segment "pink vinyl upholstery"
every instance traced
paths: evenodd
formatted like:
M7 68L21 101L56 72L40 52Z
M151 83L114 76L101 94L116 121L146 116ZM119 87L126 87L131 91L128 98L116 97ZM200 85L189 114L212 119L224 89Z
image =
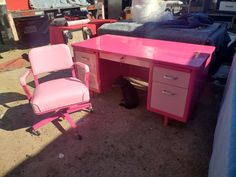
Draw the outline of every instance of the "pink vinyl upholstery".
M72 59L69 60L68 58L71 58L70 49L64 44L57 44L59 45L54 45L41 47L35 48L29 52L29 57L31 65L34 75L37 75L42 73L60 70L71 68L73 65Z
M89 87L89 67L82 63L77 62L73 63L69 48L66 44L59 44L57 45L45 46L32 49L29 53L29 57L31 65L31 70L26 71L20 79L20 82L25 92L25 93L31 104L35 114L42 115L42 114L51 113L50 116L33 125L31 129L31 133L35 134L36 130L42 126L60 117L61 117L67 120L74 129L76 126L69 114L70 113L83 109L87 109L92 110L92 106L90 102ZM37 75L54 71L62 70L65 69L72 69L72 77L66 77L47 81L39 83ZM82 67L85 71L85 76L83 81L79 80L76 76L75 71L75 66ZM35 83L35 88L32 94L26 84L26 80L32 73Z
M87 88L81 81L77 79L72 77L67 77L69 78L63 78L50 81L40 84L39 85L34 91L33 97L31 101L32 106L35 113L39 114L43 112L48 112L52 110L66 106L68 106L79 103L84 103L89 101L89 92ZM56 87L57 89L54 88Z

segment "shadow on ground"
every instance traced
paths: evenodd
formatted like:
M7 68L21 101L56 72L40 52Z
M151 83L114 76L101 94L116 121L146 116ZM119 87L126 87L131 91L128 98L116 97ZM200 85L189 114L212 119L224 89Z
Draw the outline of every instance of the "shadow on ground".
M24 104L10 108L6 111L4 115L0 121L0 129L11 131L23 128L30 127L33 123L34 119L34 115L32 110L29 104Z
M3 52L10 51L8 50L23 49L27 49L35 47L43 46L44 45L48 45L50 43L49 38L49 33L45 33L44 35L40 34L29 34L22 40L14 42L15 41L10 41L6 42L3 44L1 44L0 53Z
M16 130L18 129L27 127L31 125L33 120L32 117L29 117L32 112L32 110L29 104L22 104L15 106L15 103L12 107L11 103L14 102L18 102L26 99L26 96L19 93L11 92L0 93L0 105L1 105L8 109L7 110L4 114L2 118L0 120L0 129L8 130L9 131ZM33 115L32 113L31 116Z
M192 114L191 118L187 124L178 123L173 121L166 129L163 125L162 116L151 113L146 110L146 99L143 99L140 106L136 109L130 110L118 106L120 99L120 91L114 88L110 91L101 95L96 96L91 100L94 106L95 112L89 114L77 123L78 125L77 129L83 138L79 140L74 137L73 131L68 131L57 138L36 155L27 155L24 161L5 175L5 177L29 177L33 176L38 177L75 177L79 176L88 177L129 177L133 176L144 177L168 177L172 176L179 177L207 177L208 165L212 147L213 134L219 107L217 103L217 97L215 97L207 90ZM146 92L140 92L142 98L146 98ZM42 132L41 137L46 133ZM18 111L23 110L19 107ZM31 109L25 107L28 111Z
M9 108L11 107L6 104L9 103L16 101L25 100L26 98L26 96L16 92L4 92L6 93L1 93L0 96L0 105L2 105L7 108Z

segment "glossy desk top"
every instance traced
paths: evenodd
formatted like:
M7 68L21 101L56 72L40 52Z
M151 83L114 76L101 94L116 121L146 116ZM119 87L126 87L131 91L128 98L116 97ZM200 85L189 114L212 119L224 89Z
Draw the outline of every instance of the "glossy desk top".
M156 63L167 63L171 65L180 65L184 67L191 68L197 68L201 66L215 50L215 47L211 46L200 45L184 43L158 40L142 38L131 37L114 35L105 35L97 37L87 40L78 43L74 43L72 46L76 48L94 50L102 52L107 52L116 54L120 54L126 56L138 57L141 60L147 60Z

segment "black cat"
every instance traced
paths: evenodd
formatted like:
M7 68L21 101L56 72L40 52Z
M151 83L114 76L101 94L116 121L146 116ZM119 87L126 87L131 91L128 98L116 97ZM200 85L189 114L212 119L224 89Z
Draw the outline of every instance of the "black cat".
M119 83L120 82L122 94L123 96L122 103L118 104L121 106L124 106L125 108L130 109L136 108L139 104L139 99L138 95L137 90L130 82L130 81L122 77L123 78L118 78L120 79Z

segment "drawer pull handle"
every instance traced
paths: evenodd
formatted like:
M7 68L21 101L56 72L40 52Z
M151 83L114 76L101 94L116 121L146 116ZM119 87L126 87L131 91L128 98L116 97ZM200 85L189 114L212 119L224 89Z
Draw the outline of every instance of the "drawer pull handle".
M172 96L176 95L176 94L166 90L162 90L162 94L169 95L167 96Z
M164 79L173 80L177 80L179 78L177 77L166 75L163 76Z
M83 57L82 55L81 59L84 60L89 61L89 58L87 57Z

